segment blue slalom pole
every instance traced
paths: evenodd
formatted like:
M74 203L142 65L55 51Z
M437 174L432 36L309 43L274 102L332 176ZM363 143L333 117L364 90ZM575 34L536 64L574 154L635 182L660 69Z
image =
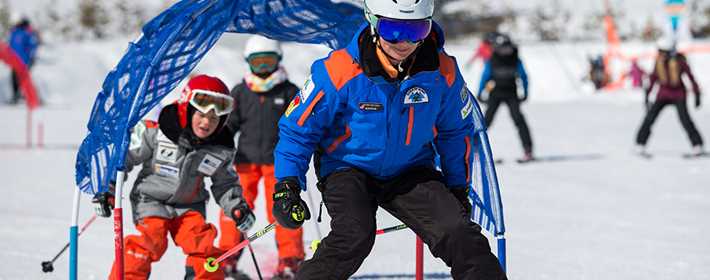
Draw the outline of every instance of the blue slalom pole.
M507 271L506 264L506 240L504 235L498 235L496 236L497 242L498 256L499 262L504 272Z
M74 199L73 204L72 219L70 227L70 248L69 271L69 280L77 280L78 258L78 224L79 206L81 190L79 188L75 188Z

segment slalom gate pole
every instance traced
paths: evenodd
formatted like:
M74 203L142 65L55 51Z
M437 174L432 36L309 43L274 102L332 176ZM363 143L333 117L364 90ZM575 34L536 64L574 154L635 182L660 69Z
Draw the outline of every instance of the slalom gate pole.
M253 241L261 237L276 227L277 223L273 223L268 225L264 228L258 231L229 250L217 258L210 257L205 260L204 266L205 270L209 272L214 272L218 270L220 263L229 257L235 254L248 245Z
M27 111L26 122L26 147L29 149L33 148L32 147L32 140L33 120L33 111L32 109L28 107Z
M423 242L419 236L417 236L416 243L416 256L415 279L418 280L423 280L423 249Z
M77 187L74 194L72 216L70 228L70 250L69 273L69 280L77 280L78 246L78 230L77 228L79 211L81 192L81 190Z
M114 237L116 273L115 277L120 280L124 280L124 254L123 231L122 206L122 196L125 173L123 170L118 170L116 181L115 197L114 220Z
M508 271L507 270L506 263L506 241L505 236L501 234L502 235L496 235L495 237L497 241L497 245L498 255L499 262L504 272Z
M66 250L66 249L70 247L71 243L71 241L66 243L63 247L50 261L46 261L42 262L42 271L46 273L48 272L52 272L54 270L53 265L53 264ZM94 214L89 220L84 223L80 229L77 235L77 237L81 235L88 227L90 225L96 220L96 214Z

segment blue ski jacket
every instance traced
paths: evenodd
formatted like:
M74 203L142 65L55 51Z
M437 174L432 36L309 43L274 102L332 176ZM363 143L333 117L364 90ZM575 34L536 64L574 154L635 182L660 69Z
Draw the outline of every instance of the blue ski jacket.
M37 34L29 27L18 27L13 28L9 37L9 45L22 60L25 64L29 66L33 62L38 44L39 44Z
M299 93L292 101L279 123L280 138L275 150L275 176L280 180L287 177L297 177L304 190L306 185L305 174L308 168L310 159L316 149L320 152L320 176L324 177L336 170L348 168L357 168L378 179L387 180L410 168L417 166L433 166L437 152L441 158L441 169L444 176L444 183L450 186L466 186L472 181L472 147L475 143L473 137L476 132L485 130L482 114L475 99L465 85L454 58L446 54L443 48L444 40L440 28L435 23L433 32L437 46L438 69L434 71L421 71L403 79L390 82L382 76L367 76L363 71L358 38L362 32L370 32L365 23L346 48L333 51L325 58L315 61L311 67L311 75Z

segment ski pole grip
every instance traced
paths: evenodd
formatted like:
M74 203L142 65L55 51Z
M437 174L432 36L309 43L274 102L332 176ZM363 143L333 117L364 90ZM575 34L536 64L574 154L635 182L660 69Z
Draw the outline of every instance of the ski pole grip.
M214 257L210 257L208 258L207 258L204 264L204 269L208 272L216 272L219 268L219 264Z

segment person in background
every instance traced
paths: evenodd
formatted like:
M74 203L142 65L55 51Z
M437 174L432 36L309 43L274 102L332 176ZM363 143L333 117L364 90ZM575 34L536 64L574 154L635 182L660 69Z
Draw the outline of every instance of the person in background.
M476 50L473 54L467 61L464 65L464 67L467 71L475 61L480 58L484 63L488 61L492 55L493 50L492 49L493 43L495 39L499 34L498 32L487 32Z
M637 151L641 156L649 156L646 147L647 142L651 133L651 128L662 109L669 105L675 106L677 110L680 121L688 136L692 146L691 156L700 156L706 153L703 148L703 140L691 118L687 106L687 88L681 76L686 76L690 82L695 96L695 108L700 108L701 104L701 92L685 56L677 51L675 47L675 41L670 38L662 38L657 42L658 52L654 69L649 78L649 84L645 91L645 104L647 109L647 113L639 129L636 137ZM650 104L649 97L655 88L657 88L655 101Z
M125 279L146 279L150 276L152 263L159 261L168 248L168 233L186 256L186 279L211 279L220 280L225 278L223 269L208 273L203 266L207 258L218 256L224 252L213 245L218 233L214 226L206 222L205 213L210 194L205 188L204 178L210 178L212 194L224 213L236 221L235 227L244 232L253 226L255 218L244 198L232 162L234 154L233 135L224 127L229 114L233 109L233 100L223 82L217 78L205 75L198 75L189 80L180 100L162 109L158 122L144 121L134 127L125 165L130 168L136 165L143 165L130 193L134 224L139 234L125 237ZM114 196L110 191L97 194L92 201L98 216L109 217L114 206ZM115 262L109 279L117 279Z
M518 55L518 48L507 35L499 34L494 42L493 53L490 60L486 64L480 80L478 92L478 97L481 102L487 105L485 116L487 126L490 127L497 111L500 105L504 103L508 106L511 116L516 126L523 146L524 154L518 161L525 162L534 160L533 151L533 145L528 126L525 117L520 109L520 105L527 100L529 91L528 77L522 62ZM518 91L518 83L520 83L523 91L521 96Z
M231 95L235 100L235 111L231 114L228 125L232 132L240 133L234 162L243 190L243 194L251 210L258 194L258 183L263 179L263 194L266 200L267 218L270 224L275 221L270 210L273 204L274 186L276 182L274 175L274 159L273 152L278 139L278 122L291 100L300 89L289 81L287 73L280 65L283 54L282 49L278 41L255 35L248 39L245 47L244 58L249 68L242 81L231 90ZM290 229L277 225L275 235L279 260L273 279L287 279L297 271L305 256L302 229ZM234 246L245 237L237 231L232 218L220 213L220 224L221 234L218 246L225 250ZM228 275L240 280L236 266L239 256L230 259L225 269Z
M35 63L36 52L39 45L39 38L37 32L33 30L33 29L28 18L24 17L11 29L8 43L10 47L26 66L29 71ZM17 104L22 96L20 89L20 82L18 73L13 70L11 76L11 82L13 90L12 96L8 103L12 104Z

